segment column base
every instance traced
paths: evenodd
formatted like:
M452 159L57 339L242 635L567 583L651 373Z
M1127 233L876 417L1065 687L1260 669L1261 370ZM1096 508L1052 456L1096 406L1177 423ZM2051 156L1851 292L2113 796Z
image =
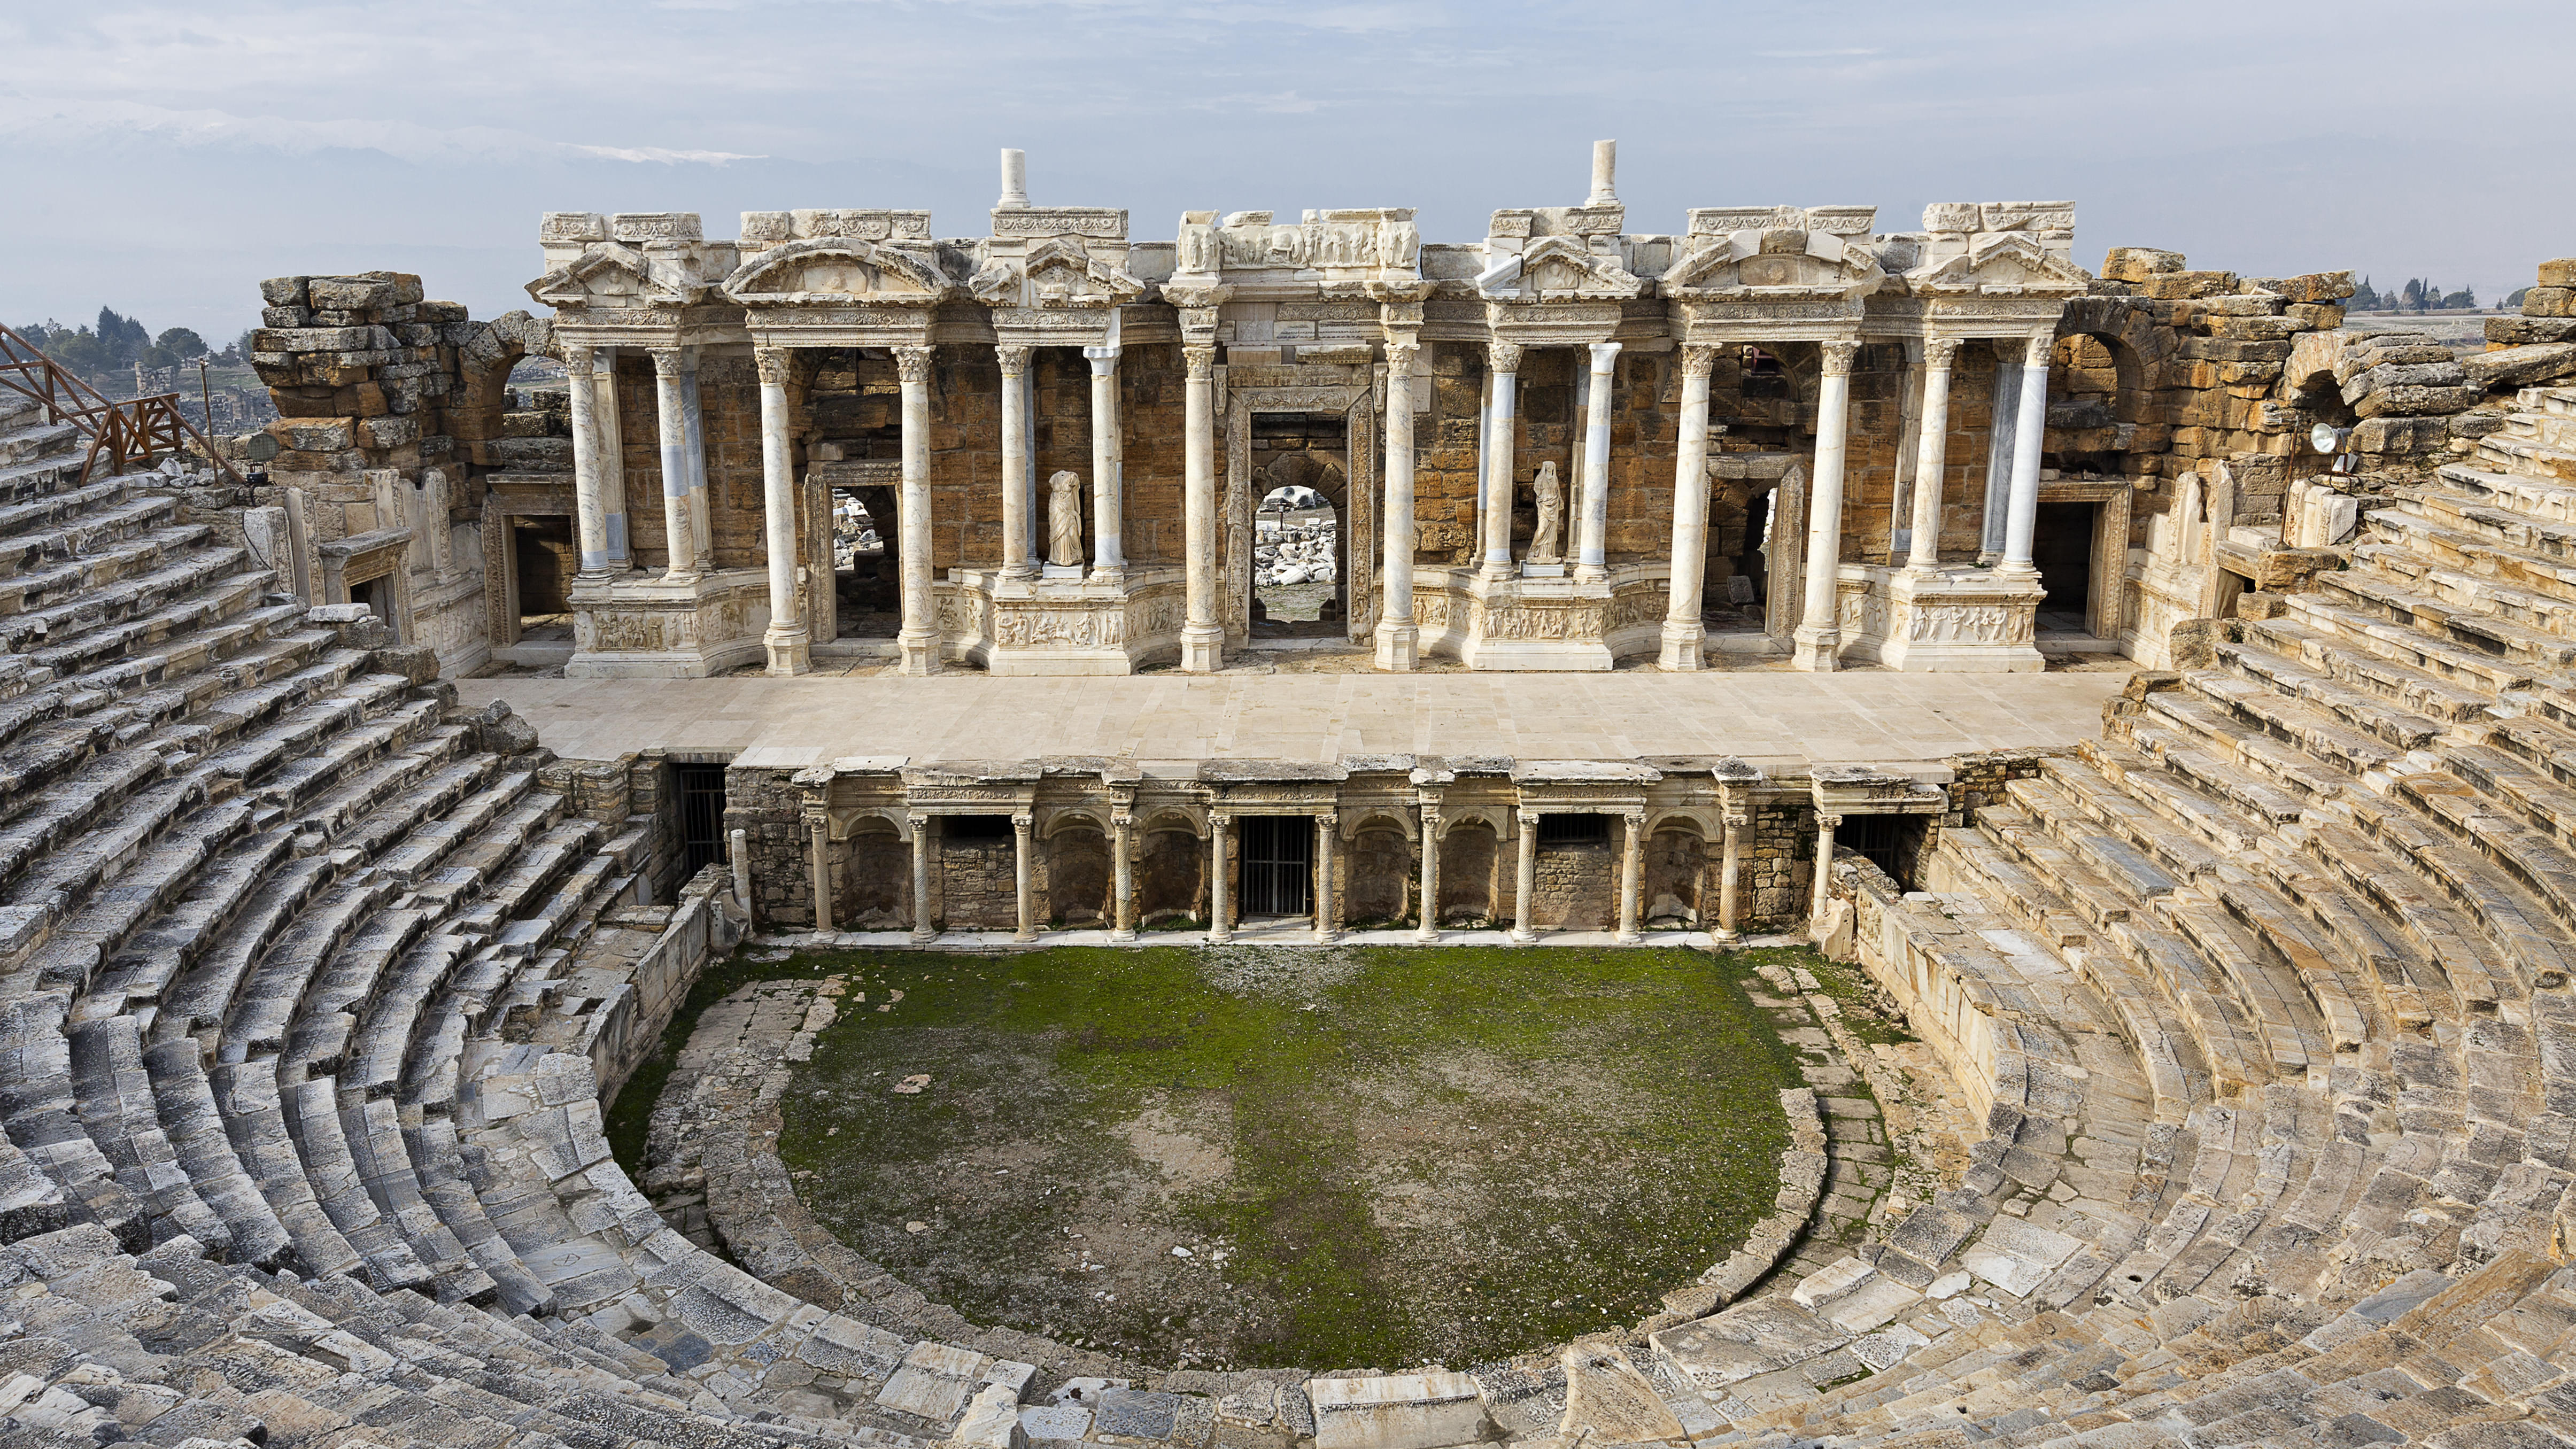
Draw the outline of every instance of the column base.
M1417 940L1426 944L1436 942L1439 938L1441 933L1436 926L1426 926L1417 929L1414 934Z
M1039 935L1035 930L1015 932L1012 938L1014 942L1023 943L1031 943L1039 940Z
M2020 581L2035 581L2041 576L2035 564L2027 561L2017 563L2009 561L1999 561L1993 565L1992 572L1997 579Z
M1125 589L1127 566L1123 563L1106 565L1096 564L1091 567L1086 576L1086 582L1094 588L1121 591Z
M1684 622L1668 620L1663 624L1658 664L1666 672L1695 672L1704 668L1705 627L1695 621Z
M703 576L700 572L694 570L684 571L666 571L659 581L666 586L690 587L698 583Z
M1633 931L1614 932L1614 944L1638 944L1644 939L1642 933Z
M1482 579L1491 582L1501 582L1516 579L1521 575L1517 565L1507 560L1499 562L1488 560L1482 566L1478 576Z
M1537 932L1515 927L1507 932L1507 939L1514 944L1532 944L1538 939Z
M1317 945L1330 944L1337 939L1340 933L1336 930L1325 928L1319 928L1313 932L1313 940Z
M940 635L934 630L902 629L897 636L901 672L908 676L925 676L936 672L939 661Z
M1583 563L1576 565L1572 572L1572 579L1579 584L1596 584L1604 582L1608 577L1606 568L1596 564Z
M1224 635L1221 625L1209 624L1186 624L1181 633L1182 653L1181 667L1184 672L1197 673L1216 672L1222 668Z
M1206 934L1207 943L1213 945L1229 944L1232 934L1231 930L1211 929Z
M1710 934L1713 941L1730 943L1741 939L1741 931L1732 928L1720 927L1712 930Z
M788 629L771 629L764 634L763 645L767 658L767 673L774 676L796 676L811 672L809 634L800 624Z
M915 930L909 933L908 939L915 944L928 944L937 940L939 933L934 931Z
M1419 627L1411 622L1390 621L1381 621L1375 632L1375 667L1381 671L1410 672L1419 664Z
M1822 628L1801 625L1793 633L1792 667L1809 672L1833 672L1839 669L1840 633L1838 628Z
M1113 929L1106 938L1115 943L1132 943L1139 939L1138 932L1132 928Z

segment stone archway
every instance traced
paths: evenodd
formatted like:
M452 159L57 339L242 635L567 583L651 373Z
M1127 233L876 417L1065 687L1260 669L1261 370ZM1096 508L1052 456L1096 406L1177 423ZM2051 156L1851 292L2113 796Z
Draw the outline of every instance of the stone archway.
M1253 417L1264 413L1343 414L1345 466L1342 497L1336 500L1341 548L1348 562L1340 573L1346 604L1347 637L1354 642L1367 642L1376 624L1378 601L1376 595L1380 433L1370 367L1320 364L1262 369L1263 376L1310 375L1314 381L1297 385L1228 386L1224 424L1225 476L1220 506L1219 613L1229 651L1244 649L1250 642L1251 566L1255 535L1255 509L1270 485L1252 466Z

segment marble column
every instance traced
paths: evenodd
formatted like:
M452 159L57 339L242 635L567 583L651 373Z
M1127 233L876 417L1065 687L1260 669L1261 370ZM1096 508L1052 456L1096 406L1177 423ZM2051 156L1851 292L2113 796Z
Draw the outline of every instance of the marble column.
M2003 551L1996 572L2034 578L2033 546L2046 415L2050 360L2055 338L2044 333L2027 338L2018 401L2006 531Z
M771 614L764 638L768 674L799 675L810 671L810 636L798 602L797 504L786 387L792 358L787 349L761 348L754 352L759 379L760 417L764 491L764 529Z
M1702 614L1706 562L1709 489L1707 478L1706 447L1711 375L1718 349L1712 346L1686 346L1682 354L1683 377L1673 502L1673 536L1666 617L1662 629L1659 666L1666 671L1695 671L1704 667Z
M1334 841L1337 817L1334 813L1323 813L1315 817L1314 876L1314 939L1320 944L1332 941L1338 930L1338 914L1334 893Z
M922 345L893 347L901 384L901 465L898 506L900 529L900 625L897 636L902 674L920 676L933 673L938 666L940 640L933 584L933 544L929 477L930 445L929 389L933 372L933 347Z
M596 390L593 367L594 348L574 346L566 349L567 388L574 457L574 480L580 575L593 579L607 574L609 554L605 507L600 480L601 439L597 429Z
M1991 343L1996 356L1987 463L1987 475L1981 524L1980 565L1991 567L2002 555L2006 528L2015 427L2017 419L2021 372L2018 358L2013 355L2005 338Z
M1438 912L1440 824L1441 812L1435 805L1421 806L1421 833L1419 871L1420 908L1416 935L1421 941L1435 941L1439 935Z
M623 474L623 438L619 400L615 382L616 348L600 348L595 350L594 395L594 421L599 447L597 473L607 538L606 567L610 573L623 572L630 568L629 523Z
M1793 664L1803 670L1829 672L1838 668L1839 633L1838 588L1850 373L1861 345L1855 341L1829 341L1822 344L1822 373L1818 407L1816 448L1809 500L1808 541L1801 620L1794 633Z
M1414 426L1412 368L1420 348L1411 341L1390 341L1387 345L1383 532L1382 593L1380 619L1375 631L1375 664L1378 669L1401 672L1413 670L1418 662L1419 632L1415 618L1413 570L1416 546L1416 514L1414 492Z
M1742 833L1749 820L1749 815L1729 813L1723 817L1723 836L1721 874L1714 937L1722 941L1733 941L1740 935L1737 925L1740 889L1739 881L1742 865Z
M926 943L935 939L938 933L933 925L931 899L931 816L914 812L908 816L912 838L912 895L913 917L910 939L917 943Z
M683 350L682 393L686 459L689 468L688 505L696 561L701 572L714 571L711 516L706 467L706 452L699 370L699 349L692 347Z
M1640 812L1628 812L1623 816L1624 834L1622 853L1618 920L1616 939L1624 944L1641 941L1640 917L1644 815Z
M829 862L828 816L817 813L805 816L809 834L809 871L813 908L814 930L828 934L834 929Z
M1511 555L1511 532L1517 371L1523 350L1518 344L1498 341L1488 344L1491 395L1483 487L1482 573L1489 581L1509 578L1517 574Z
M1137 924L1134 900L1132 850L1133 846L1133 816L1126 813L1112 813L1113 882L1112 927L1110 939L1114 941L1134 941L1137 937Z
M1218 527L1213 376L1216 349L1211 345L1184 345L1185 377L1185 619L1182 634L1182 667L1185 672L1214 672L1222 667L1224 632L1218 617L1220 532Z
M1533 898L1535 891L1535 857L1540 815L1526 809L1518 812L1518 828L1514 924L1508 933L1512 942L1525 944L1536 939L1533 927Z
M1914 486L1908 568L1919 574L1936 573L1943 506L1948 404L1952 365L1960 345L1957 339L1933 338L1924 342L1924 385Z
M1025 579L1037 574L1030 555L1032 488L1027 480L1034 466L1024 384L1033 350L1028 346L1000 345L995 348L1001 375L1001 484L1003 561L1001 573L1004 578Z
M1092 371L1091 401L1094 513L1094 550L1092 578L1108 582L1121 581L1125 566L1122 537L1123 505L1123 452L1117 370L1121 349L1115 345L1082 349Z
M1014 834L1015 858L1016 927L1013 939L1024 942L1037 940L1033 887L1033 816L1027 813L1014 813L1011 818Z
M1209 898L1210 908L1208 939L1210 944L1225 944L1230 938L1231 890L1227 833L1232 822L1222 815L1211 818Z
M1609 488L1610 420L1616 360L1623 344L1608 342L1591 344L1584 441L1584 458L1574 580L1579 583L1598 583L1606 580L1606 532Z
M1815 864L1812 875L1810 919L1821 917L1830 897L1831 873L1835 833L1842 817L1838 814L1819 811L1816 816L1818 828Z
M655 348L650 353L656 376L656 405L663 491L667 561L664 583L686 584L698 577L695 531L690 517L688 439L681 355L676 348Z

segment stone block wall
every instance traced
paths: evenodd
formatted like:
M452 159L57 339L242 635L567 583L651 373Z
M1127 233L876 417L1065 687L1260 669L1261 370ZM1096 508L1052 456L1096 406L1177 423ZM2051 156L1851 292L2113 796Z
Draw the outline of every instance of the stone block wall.
M1016 852L1013 838L952 840L941 831L932 863L933 918L947 929L1008 929L1017 924Z
M1749 876L1743 907L1747 928L1794 929L1806 918L1814 862L1816 828L1814 807L1803 800L1758 804L1753 811L1744 853Z
M810 926L815 918L807 864L808 837L801 818L801 792L786 771L737 767L727 771L724 830L743 829L751 866L756 924L763 930L778 926Z
M1615 822L1610 839L1599 843L1543 845L1537 850L1533 864L1532 922L1538 927L1585 931L1611 930L1617 923L1620 849Z

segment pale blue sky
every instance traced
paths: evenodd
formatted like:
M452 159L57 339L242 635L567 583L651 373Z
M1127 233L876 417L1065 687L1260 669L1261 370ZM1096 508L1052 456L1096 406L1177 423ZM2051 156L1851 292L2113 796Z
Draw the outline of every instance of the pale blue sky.
M2562 107L2576 49L2563 3L2402 4L2224 0L1960 4L1509 3L1052 0L447 0L328 5L276 0L0 0L0 320L87 320L101 304L221 339L256 321L261 276L397 268L485 317L527 303L541 210L701 210L711 235L733 236L742 209L927 205L940 235L982 235L1000 145L1026 148L1034 201L1129 207L1137 237L1168 237L1181 210L1416 205L1430 241L1475 241L1491 208L1580 201L1591 139L1615 136L1631 231L1675 231L1689 205L1876 203L1882 230L1911 229L1927 200L2075 199L2085 265L2113 244L2175 247L2199 264L2261 274L2351 266L2387 283L2422 272L2490 298L2576 246Z

